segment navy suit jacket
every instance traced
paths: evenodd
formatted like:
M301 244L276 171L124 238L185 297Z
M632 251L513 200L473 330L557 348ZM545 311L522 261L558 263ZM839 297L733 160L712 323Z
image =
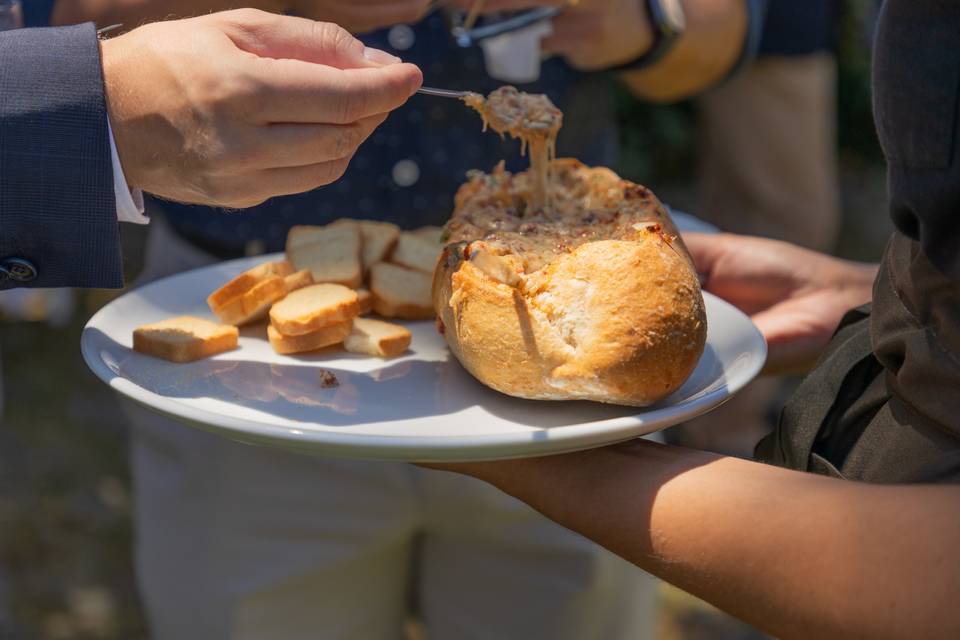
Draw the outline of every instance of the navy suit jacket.
M6 277L0 281L0 290L18 286L43 287L120 287L123 283L121 258L105 98L98 40L92 23L73 27L28 29L0 32L0 268L14 258L31 263L37 275L27 282Z

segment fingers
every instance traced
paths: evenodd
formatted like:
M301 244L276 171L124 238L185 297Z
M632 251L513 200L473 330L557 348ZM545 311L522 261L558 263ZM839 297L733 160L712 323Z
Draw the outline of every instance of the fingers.
M350 157L306 166L285 168L269 169L261 173L261 179L269 196L289 195L306 192L331 183L343 176L350 162Z
M722 252L722 247L724 242L723 235L689 232L681 235L703 285L708 283L715 264Z
M751 319L767 342L768 350L767 360L764 366L764 373L769 375L776 374L803 373L811 368L829 340L830 333L820 333L802 330L805 324L787 310L778 305L770 309L754 314Z
M277 124L259 128L255 131L252 145L255 150L251 153L260 167L278 168L307 166L351 157L357 149L386 118L386 114L377 114L347 125L307 124Z
M310 123L347 124L375 115L389 112L404 104L422 83L422 74L416 66L405 63L372 68L344 70L297 60L276 60L260 59L255 74L259 88L251 98L254 120L263 123Z
M398 58L377 50L368 50L363 43L338 25L327 22L318 22L304 18L278 15L250 9L243 9L218 14L212 18L224 21L228 26L227 32L238 48L263 58L299 60L310 63L327 65L341 69L351 69L376 67L386 63L400 62Z
M552 33L541 40L541 47L545 52L565 56L594 48L597 35L603 32L605 16L599 12L591 11L573 12L564 12L552 20Z

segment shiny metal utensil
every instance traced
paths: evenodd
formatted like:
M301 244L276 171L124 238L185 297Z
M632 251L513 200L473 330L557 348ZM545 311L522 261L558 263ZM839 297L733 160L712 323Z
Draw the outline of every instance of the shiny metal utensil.
M121 24L115 24L111 25L98 29L96 33L98 37L103 36L118 29L124 26L121 22Z
M522 29L543 21L547 21L555 17L562 11L562 7L544 7L519 13L505 19L475 27L471 24L468 29L466 24L456 25L450 30L457 45L464 48L473 46L484 40Z
M457 91L423 86L416 92L421 94L439 97L458 99L462 99L472 92L464 91Z

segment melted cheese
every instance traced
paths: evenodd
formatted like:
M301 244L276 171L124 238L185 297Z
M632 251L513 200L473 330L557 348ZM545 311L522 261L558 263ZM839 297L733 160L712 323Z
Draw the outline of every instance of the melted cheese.
M519 273L528 275L540 270L560 255L588 242L609 239L634 239L643 233L659 233L657 221L663 219L664 214L653 194L645 188L620 181L614 174L563 161L553 168L552 207L548 210L531 210L527 203L531 171L516 175L506 172L501 164L491 174L475 173L458 194L456 211L446 227L447 241L471 243L468 259L476 247L501 257L510 256L509 265ZM498 264L496 276L484 270L498 281L513 284L513 278L503 276Z
M528 147L530 152L532 181L528 205L533 210L548 210L551 205L551 181L550 168L556 153L556 139L562 124L562 113L545 95L524 93L511 86L504 86L492 92L487 98L475 93L469 93L464 98L465 103L479 112L484 122L484 129L491 128L502 135L506 134L521 140L521 153L525 154Z
M609 239L633 239L644 233L658 233L665 214L650 190L623 181L609 169L590 169L575 161L555 161L556 138L562 124L562 114L546 96L523 93L507 85L494 91L487 98L473 92L464 97L466 104L480 112L485 128L520 139L523 153L529 147L532 167L526 172L514 176L505 171L502 162L490 175L475 171L458 193L456 211L446 227L447 242L466 242L466 258L497 282L534 290L539 277L532 277L560 255L588 242Z

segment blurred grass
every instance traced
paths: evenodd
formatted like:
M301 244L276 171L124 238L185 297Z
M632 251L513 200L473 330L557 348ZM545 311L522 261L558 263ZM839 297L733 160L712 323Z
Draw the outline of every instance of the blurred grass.
M10 621L0 617L0 636L25 640L32 638L131 639L146 636L134 583L131 561L126 437L114 395L85 369L78 348L84 315L78 314L69 327L52 331L40 324L5 324L0 329L0 351L4 360L5 409L0 436L0 581L6 589Z

